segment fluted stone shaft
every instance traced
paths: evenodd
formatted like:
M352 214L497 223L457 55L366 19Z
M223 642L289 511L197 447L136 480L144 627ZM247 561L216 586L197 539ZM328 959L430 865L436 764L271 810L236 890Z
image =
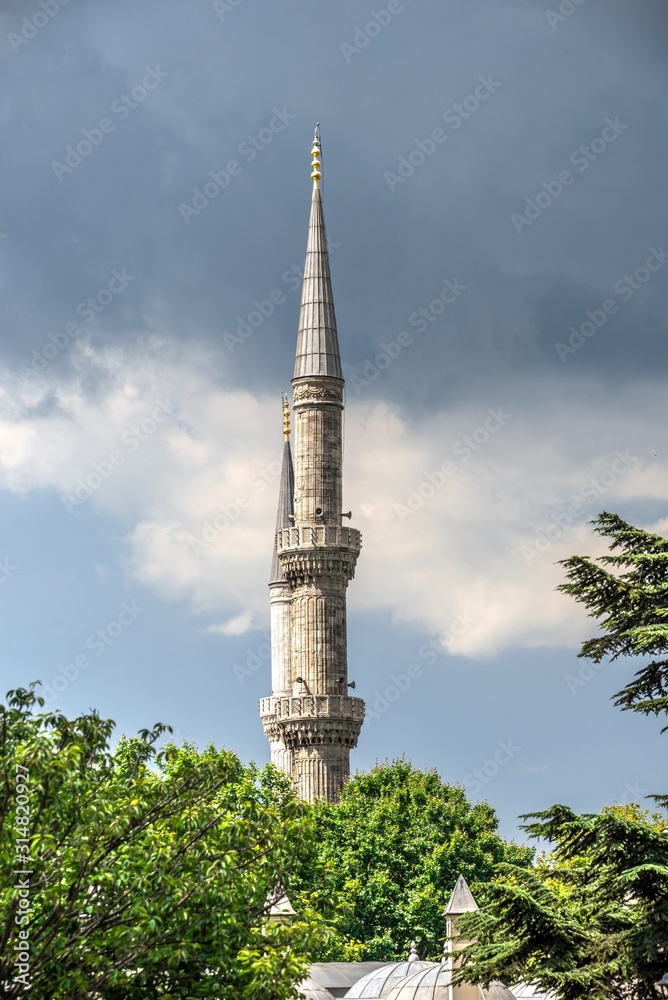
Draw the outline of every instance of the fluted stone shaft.
M295 591L291 606L291 632L296 637L291 650L295 677L301 677L304 687L308 692L320 694L343 694L347 683L346 598L335 584L327 588L320 584L299 586Z
M270 616L272 693L279 694L286 693L292 689L291 663L291 643L290 639L291 629L291 588L286 582L270 585Z
M293 755L291 751L285 748L281 739L270 741L270 757L271 761L278 770L291 777L293 776L294 766Z
M324 378L294 380L295 444L295 523L340 524L342 508L342 474L343 454L342 433L343 381Z
M350 774L349 751L336 746L315 746L301 748L293 754L293 772L299 797L306 801L313 801L317 799L323 799L336 802L344 783Z

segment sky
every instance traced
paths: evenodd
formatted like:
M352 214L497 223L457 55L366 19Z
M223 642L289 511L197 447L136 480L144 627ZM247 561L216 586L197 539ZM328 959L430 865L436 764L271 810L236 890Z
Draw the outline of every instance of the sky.
M668 463L665 442L668 235L665 46L668 10L661 0L421 0L313 2L130 0L0 0L0 518L1 691L42 679L48 707L75 714L94 708L128 734L158 721L171 724L177 739L232 747L245 761L269 758L256 703L270 692L268 583L282 441L281 392L290 388L310 198L310 147L315 121L321 122L324 202L346 392L344 502L364 540L349 594L349 673L368 710L352 769L404 755L495 807L504 836L522 838L518 816L561 802L584 811L665 791L666 739L658 722L617 710L610 699L639 666L628 661L594 667L576 655L596 627L580 606L555 590L564 577L559 559L606 549L588 522L604 509L658 532L668 531Z

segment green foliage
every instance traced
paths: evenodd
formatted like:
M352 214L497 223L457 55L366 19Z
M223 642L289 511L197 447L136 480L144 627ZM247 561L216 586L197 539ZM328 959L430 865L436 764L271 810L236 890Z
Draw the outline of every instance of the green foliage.
M444 784L436 771L420 771L404 759L377 765L368 773L359 774L346 784L339 803L318 802L313 808L318 834L317 843L301 877L295 881L294 906L301 912L327 918L336 929L328 950L319 959L360 960L405 960L411 938L416 940L422 956L441 957L445 934L444 908L460 872L468 879L485 880L491 877L495 864L503 860L528 866L534 851L505 842L496 834L497 822L494 812L487 804L470 805L462 788Z
M668 650L668 539L632 526L615 514L603 512L592 523L596 532L611 540L610 551L618 553L601 557L598 564L583 556L574 556L562 561L569 582L557 588L586 606L590 616L599 621L603 634L584 642L579 655L600 662L604 657L635 656L639 655L657 657L635 674L635 678L615 696L617 706L648 715L668 714L668 659L662 657Z
M666 943L668 939L668 837L664 831L666 819L633 806L610 807L595 815L577 815L564 806L555 806L544 812L525 817L535 821L525 827L531 836L545 838L555 845L554 851L530 870L501 864L491 884L474 886L482 904L480 910L461 919L461 931L466 940L478 939L465 950L465 978L473 983L499 979L507 982L532 981L562 1000L656 1000L654 984L666 970Z
M0 768L4 783L0 803L0 982L5 982L4 997L19 997L25 992L13 961L21 930L28 928L32 997L71 1000L95 995L102 1000L217 997L221 1000L281 1000L290 996L320 938L308 923L298 920L290 927L266 924L266 899L279 882L290 889L290 874L313 839L314 829L306 807L299 803L285 778L272 769L245 768L231 752L210 747L202 753L190 746L155 749L165 727L158 726L120 744L113 753L108 746L114 723L93 713L70 720L59 713L39 713L43 703L32 688L9 692L6 706L0 706ZM29 922L21 923L22 913L16 870L29 870ZM24 815L28 815L28 841L22 842Z
M546 839L556 846L551 854L540 858L532 870L502 863L490 883L476 887L482 904L480 911L462 918L461 930L467 940L478 939L465 950L464 978L472 982L527 980L535 983L561 1000L656 1000L655 984L668 968L668 819L630 804L609 807L596 814L578 815L558 804L545 812L527 815L529 836ZM668 539L631 526L615 514L604 512L594 520L595 531L611 540L610 555L599 558L598 564L580 555L563 561L569 582L558 588L585 605L603 633L584 642L579 655L599 662L605 657L648 655L659 658L668 651ZM615 696L617 706L647 715L668 713L668 659L655 659L636 673L634 680ZM653 796L660 804L668 805L668 796Z

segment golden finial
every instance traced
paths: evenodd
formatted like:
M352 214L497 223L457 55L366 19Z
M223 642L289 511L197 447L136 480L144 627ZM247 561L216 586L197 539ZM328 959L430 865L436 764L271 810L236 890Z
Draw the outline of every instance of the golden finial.
M322 177L321 156L321 149L319 127L319 123L316 123L313 142L313 147L311 151L312 161L312 171L311 176L314 183L314 188L319 188L319 183Z
M283 392L283 432L286 441L289 441L290 435L290 409L289 400L287 394Z

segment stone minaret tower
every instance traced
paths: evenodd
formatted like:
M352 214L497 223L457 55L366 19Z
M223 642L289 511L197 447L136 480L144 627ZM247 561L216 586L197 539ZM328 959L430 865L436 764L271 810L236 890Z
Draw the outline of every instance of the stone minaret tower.
M274 546L269 584L270 606L272 694L285 696L290 694L292 687L290 671L290 615L291 589L282 570L277 551ZM292 525L294 505L294 475L290 441L290 413L288 396L283 396L284 411L283 429L284 443L276 525L276 533ZM271 759L278 769L292 775L292 754L281 739L275 726L267 730L270 741Z
M293 385L295 435L294 495L289 496L292 468L289 441L285 444L270 595L272 642L272 696L260 701L260 713L276 766L292 776L301 799L310 802L320 797L335 802L349 773L349 750L356 746L364 715L364 701L349 695L347 667L346 588L353 575L362 543L359 531L342 525L342 511L343 381L332 292L320 187L321 159L319 131L316 127L312 152L313 188Z

